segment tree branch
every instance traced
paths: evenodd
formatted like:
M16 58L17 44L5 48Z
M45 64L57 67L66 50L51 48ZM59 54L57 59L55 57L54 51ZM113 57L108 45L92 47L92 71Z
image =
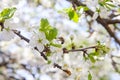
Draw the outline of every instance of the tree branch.
M106 24L113 24L120 23L120 20L117 19L113 20L106 19L104 20L108 23Z
M21 32L16 30L15 30L11 30L22 39L29 43L30 40L25 37L19 33ZM62 66L58 65L60 64L54 63L53 66L56 67L69 75L71 75L71 72L69 70L63 69L62 70ZM35 51L36 49L46 61L48 60L47 56L42 52L39 51L37 47L34 47Z
M103 19L99 16L97 16L99 17L95 20L102 25L106 30L111 37L115 39L114 40L120 45L120 40L111 29L108 25L114 23L112 24L116 23L120 23L119 22L118 20L114 20L113 23L111 20ZM79 1L77 0L76 0L70 0L77 6L87 6L83 4ZM90 10L89 10L85 12L87 13L87 14L91 16L93 16L94 12Z
M12 30L16 35L20 37L20 38L28 43L29 43L30 40L25 37L22 35L21 35L20 31L14 30ZM44 53L39 51L37 47L34 47L34 49L38 51L45 60L48 60Z
M22 35L21 36L21 32L17 30L12 30L14 33L22 39L29 43L30 40L25 37Z
M78 49L66 50L67 53L72 52L82 51L83 52L89 49L96 49L98 47L96 46L91 46L89 47Z

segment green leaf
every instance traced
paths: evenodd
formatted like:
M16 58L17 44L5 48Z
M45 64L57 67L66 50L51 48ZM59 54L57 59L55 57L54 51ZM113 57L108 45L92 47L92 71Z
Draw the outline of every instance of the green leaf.
M77 13L74 11L74 15L72 19L73 21L77 23L79 21L79 17Z
M40 23L40 27L39 30L45 32L47 32L50 28L51 30L51 27L47 19L41 19Z
M58 32L56 28L52 28L54 29L50 29L49 32L46 33L46 38L50 41L51 41L56 38Z
M87 55L85 54L83 54L83 57L85 61L89 59Z
M48 59L47 64L51 64L51 62L53 61L49 60Z
M97 52L98 53L101 55L104 55L108 53L110 49L111 48L109 48L103 44L101 44L98 40L97 47L98 47Z
M56 44L52 42L51 41L50 45L56 47L61 48L61 44Z
M99 0L99 4L104 7L108 9L109 10L115 7L117 7L109 0L102 0L104 1Z
M112 2L106 2L105 7L110 10L111 9L115 7L114 3L113 5Z
M89 72L88 76L88 80L92 80L92 76L90 72Z
M47 57L51 56L51 52L47 52L46 55Z
M99 53L95 51L93 52L91 52L90 55L95 56L99 56Z
M88 56L91 62L93 63L97 62L96 61L93 56L89 54Z
M12 8L5 8L0 14L0 22L4 22L6 20L4 19L8 19L11 18L14 14L16 10L16 8L14 7Z
M84 11L88 11L90 9L88 7L84 7Z
M70 20L73 20L74 22L78 22L79 18L79 16L76 11L71 8L67 8L69 9L65 9L65 11L68 15Z
M39 30L39 31L43 31L45 33L46 39L49 41L53 41L51 40L55 39L58 33L57 29L52 27L49 23L47 19L41 19Z
M106 3L100 2L99 1L100 6L104 6L105 4Z
M90 9L88 7L84 6L80 6L76 8L78 9L76 10L80 10L82 8L85 10L83 11L88 11Z
M74 16L74 11L72 10L71 9L68 13L69 18L71 21Z
M115 5L111 3L107 3L109 6L115 8L113 7L117 7Z

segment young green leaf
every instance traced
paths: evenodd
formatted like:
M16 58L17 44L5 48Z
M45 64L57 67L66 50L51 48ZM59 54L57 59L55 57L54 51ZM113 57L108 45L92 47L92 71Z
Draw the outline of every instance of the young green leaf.
M92 80L92 76L90 72L89 72L88 76L88 80Z
M104 55L108 53L110 49L106 46L103 44L102 44L98 41L97 45L98 47L97 53L101 54L99 55Z
M79 17L77 13L77 12L74 11L74 15L72 19L73 21L77 23L79 21Z
M71 8L67 8L69 9L65 9L65 11L68 15L69 19L75 21L73 22L78 22L79 18L79 16L76 11Z
M83 57L85 61L89 59L87 55L85 54L83 54Z
M102 0L104 1L99 0L99 4L104 7L108 9L109 10L115 7L115 5L109 0Z
M70 9L68 12L69 19L70 19L71 21L74 16L74 11Z
M90 9L86 6L81 6L77 7L77 10L80 10L82 8L85 10L83 11L88 11Z
M47 19L41 19L39 30L40 31L44 32L47 40L50 41L51 41L56 38L56 37L58 33L57 29L52 27L49 23Z
M51 56L51 52L47 52L46 55L47 57Z
M88 55L89 58L92 63L95 63L96 61L92 55Z
M47 64L51 64L51 62L53 61L49 60L48 59Z
M56 38L57 34L58 33L56 28L54 28L50 29L48 32L44 33L46 34L46 38L50 41L51 41Z
M51 41L50 45L56 47L60 48L61 46L61 44L56 44L52 42Z
M93 51L95 52L91 52L90 55L95 56L99 56L99 52Z
M6 20L4 19L8 19L11 18L14 14L16 10L16 8L14 7L10 8L5 8L0 14L0 22L4 22Z
M39 30L45 32L47 32L50 28L51 30L51 27L47 19L41 19L40 23L40 27Z

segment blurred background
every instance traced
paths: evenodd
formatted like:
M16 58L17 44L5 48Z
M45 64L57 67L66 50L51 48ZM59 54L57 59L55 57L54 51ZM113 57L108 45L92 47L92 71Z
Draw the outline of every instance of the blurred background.
M16 29L22 32L20 33L29 39L30 39L31 35L30 30L39 26L40 24L40 19L43 18L47 18L52 26L57 28L59 31L58 37L59 36L65 37L64 38L66 42L65 45L69 45L70 41L70 37L74 37L74 44L78 47L82 46L85 47L93 45L97 44L96 43L96 41L100 41L105 44L111 48L110 52L104 57L101 57L101 60L97 62L93 65L92 63L86 62L83 59L81 54L77 54L71 55L68 54L64 55L64 58L63 63L71 65L73 65L73 68L77 67L78 71L73 71L73 75L69 76L62 71L58 69L53 67L53 65L48 65L38 52L30 48L28 44L23 40L22 40L17 36L9 41L6 41L0 40L0 80L87 80L88 71L91 70L92 76L93 76L93 80L120 80L120 74L114 70L113 66L111 62L110 54L113 54L119 57L120 55L120 49L119 45L116 44L113 39L111 39L106 31L101 25L94 21L91 25L87 21L91 20L91 16L81 15L79 22L77 23L74 22L69 20L68 16L64 13L61 12L63 9L68 8L72 5L71 4L65 0L0 0L0 11L1 11L5 8L12 7L16 7L17 9L13 17L5 22L5 26L8 26ZM116 62L120 62L119 58L115 58ZM117 32L118 36L120 36L120 32ZM92 25L92 29L90 29L91 27ZM116 66L119 67L119 65Z

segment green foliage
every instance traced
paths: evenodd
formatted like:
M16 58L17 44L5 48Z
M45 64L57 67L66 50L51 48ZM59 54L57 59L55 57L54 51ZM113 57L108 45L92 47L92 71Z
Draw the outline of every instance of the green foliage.
M85 52L83 56L85 60L89 60L93 63L95 63L97 59L94 58L97 57L106 56L104 55L108 53L110 49L106 46L102 44L98 41L96 46L95 50L91 51L93 52L87 53L85 55Z
M48 57L51 56L51 52L49 51L50 52L46 52L46 56Z
M50 30L46 32L46 38L50 41L51 41L56 38L57 34L57 29L55 28L51 28Z
M47 40L50 41L51 41L56 38L56 37L58 33L57 29L52 27L49 23L47 19L41 19L41 21L40 25L39 30L44 32Z
M50 45L55 47L59 47L60 49L61 45L62 44L56 44L52 42L51 41Z
M51 64L52 61L49 60L48 59L47 64Z
M74 8L68 8L63 10L68 14L70 20L73 20L74 22L78 22L79 18L79 17L78 13L74 10L72 9Z
M91 62L94 63L97 61L95 60L93 55L89 54L88 56Z
M108 53L110 49L106 46L103 44L101 44L98 40L97 47L96 54L100 54L101 56L107 54Z
M0 13L0 22L3 22L7 19L11 18L14 14L16 10L16 8L14 7L10 8L6 8L1 12Z
M85 11L89 10L89 8L85 6L80 6L75 8L77 9L75 11L72 7L65 9L64 10L66 14L68 14L69 19L77 23L79 20L79 18L81 14L78 12L82 9Z
M39 30L45 32L49 31L52 27L50 25L47 19L41 19L40 23L40 27Z
M84 54L83 53L83 57L85 61L88 60L88 55Z
M77 7L77 9L78 11L83 8L84 11L88 11L90 9L86 6L81 6Z
M88 80L92 80L92 76L90 72L89 72L88 76Z
M115 7L115 5L109 0L102 0L104 1L99 0L99 4L104 7L108 9L109 10Z
M90 53L90 54L83 55L85 61L88 60L89 60L93 63L97 62L96 61L95 57L94 59L95 55L94 53ZM84 54L85 54L85 53L84 52Z
M60 49L61 45L62 44L59 44L53 43L53 39L55 39L57 37L58 31L57 29L52 27L49 23L47 19L41 19L39 30L40 31L44 32L46 37L46 39L51 43L49 45L56 47L59 47Z

